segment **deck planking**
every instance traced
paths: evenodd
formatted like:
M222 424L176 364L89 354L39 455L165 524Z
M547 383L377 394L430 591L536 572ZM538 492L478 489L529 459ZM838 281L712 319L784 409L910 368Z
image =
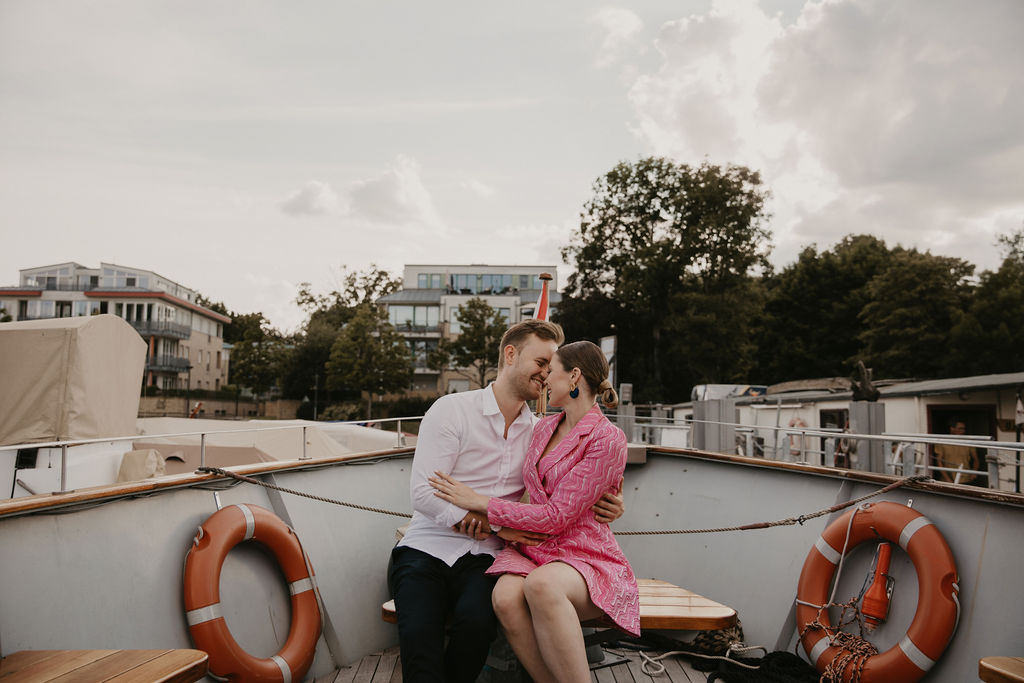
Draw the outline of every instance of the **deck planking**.
M399 648L394 647L386 650L365 656L358 662L321 677L316 678L314 683L401 683L402 679ZM650 683L653 679L642 672L640 655L636 651L608 648L608 656L627 657L627 662L591 670L591 683ZM665 673L657 676L657 680L663 683L698 683L706 680L706 675L692 668L686 660L679 657L670 657L660 661L665 667Z

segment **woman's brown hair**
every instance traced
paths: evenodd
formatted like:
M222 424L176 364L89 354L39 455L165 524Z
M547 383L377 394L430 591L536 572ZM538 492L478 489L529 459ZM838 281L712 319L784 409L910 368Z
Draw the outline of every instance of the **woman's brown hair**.
M618 404L618 397L608 378L609 366L601 349L590 341L578 341L560 347L556 352L559 360L565 369L579 368L590 392L594 396L600 398L605 407L614 409Z

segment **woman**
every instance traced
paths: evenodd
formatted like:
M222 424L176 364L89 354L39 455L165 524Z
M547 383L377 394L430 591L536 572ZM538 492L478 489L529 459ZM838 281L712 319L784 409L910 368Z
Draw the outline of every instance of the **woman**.
M608 490L613 490L621 479L626 460L626 435L606 419L596 403L599 394L608 408L617 405L617 396L607 379L608 365L599 347L586 341L565 345L554 354L547 382L550 404L564 410L537 423L522 474L531 503L517 503L484 496L439 471L431 481L439 497L467 510L487 514L490 524L549 534L538 546L512 545L500 553L487 573L500 575L491 597L508 640L527 671L536 683L591 680L579 621L607 616L622 630L639 636L638 590L634 576L608 525L598 523L588 509Z

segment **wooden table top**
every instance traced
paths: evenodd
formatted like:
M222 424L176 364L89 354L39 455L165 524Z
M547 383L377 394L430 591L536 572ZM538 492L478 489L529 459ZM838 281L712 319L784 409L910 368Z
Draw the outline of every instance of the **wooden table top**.
M1009 657L991 656L982 658L979 662L979 678L987 683L1016 683L1024 681L1024 657Z
M187 649L168 650L29 650L17 652L0 659L0 682L5 683L77 682L156 683L190 683L206 676L208 655L203 651Z

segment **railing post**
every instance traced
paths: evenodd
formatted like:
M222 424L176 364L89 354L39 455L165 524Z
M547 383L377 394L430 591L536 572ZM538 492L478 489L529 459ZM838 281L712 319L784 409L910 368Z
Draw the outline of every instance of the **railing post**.
M206 432L200 434L201 442L201 466L206 468Z
M61 493L66 492L67 488L67 444L61 444L61 470L60 489Z
M302 455L300 459L303 460L309 459L307 452L307 426L304 425L302 428L301 438L302 436Z
M994 449L988 449L986 456L988 475L988 488L993 489L999 489L999 468L998 451L994 451Z
M902 453L903 469L902 476L906 477L916 475L916 453L917 451L916 444L910 443L906 443Z

